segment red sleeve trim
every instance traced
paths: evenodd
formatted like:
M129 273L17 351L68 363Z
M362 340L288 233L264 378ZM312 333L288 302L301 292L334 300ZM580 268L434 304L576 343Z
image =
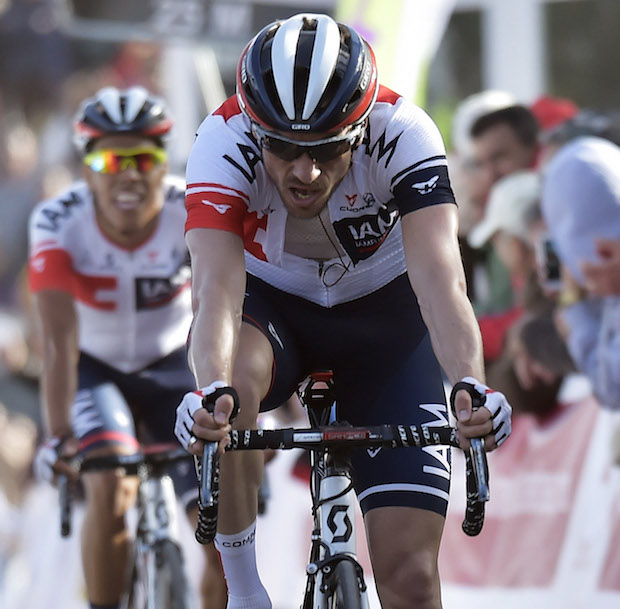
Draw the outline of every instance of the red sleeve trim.
M29 285L30 291L34 293L46 289L54 289L63 290L73 294L74 288L74 272L70 255L65 250L59 249L49 249L40 252L33 256L29 259L28 270Z
M49 249L41 252L30 258L28 268L29 283L30 291L34 293L45 290L61 290L70 293L77 300L99 310L116 310L116 302L110 297L105 300L99 299L99 292L117 289L117 279L112 276L92 276L78 273L73 269L71 257L65 250L57 249Z
M243 238L244 232L243 227L246 216L248 212L246 202L239 196L233 196L230 188L228 193L217 192L213 190L205 190L197 192L190 192L189 186L186 200L187 218L185 228L186 232L193 228L213 228L230 231Z

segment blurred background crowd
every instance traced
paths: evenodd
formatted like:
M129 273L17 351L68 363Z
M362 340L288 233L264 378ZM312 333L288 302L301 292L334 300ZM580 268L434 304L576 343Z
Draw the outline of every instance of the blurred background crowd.
M71 119L81 100L107 84L123 87L138 83L168 99L178 123L171 164L181 175L193 132L202 116L234 92L234 68L241 46L263 23L304 10L328 12L358 27L376 48L392 86L426 108L441 128L449 155L450 172L461 214L460 238L469 291L480 321L488 370L488 384L504 392L515 409L515 437L525 428L530 436L588 412L594 417L620 408L620 80L617 76L619 3L615 0L445 0L424 8L422 2L391 0L380 3L349 0L234 2L191 0L172 2L91 2L87 0L0 0L0 591L24 521L18 515L32 486L31 460L42 430L37 391L37 347L33 340L24 270L27 256L27 219L35 203L54 195L79 177L79 163L71 142ZM612 413L606 421L608 431L601 469L620 462L618 420ZM387 49L385 31L401 31L407 23L406 38L425 30L418 48L408 50L400 42ZM159 36L152 11L162 11L174 36ZM498 453L496 459L516 459L515 450Z

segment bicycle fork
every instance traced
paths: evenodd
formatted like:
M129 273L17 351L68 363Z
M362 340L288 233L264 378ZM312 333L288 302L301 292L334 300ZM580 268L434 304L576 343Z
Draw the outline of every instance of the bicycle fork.
M310 561L306 569L308 577L305 600L302 609L327 609L332 584L330 577L337 563L344 560L349 561L355 566L363 609L368 609L367 591L362 569L357 560L357 552L355 532L355 510L357 501L350 474L350 466L346 458L322 455L319 465L315 468L316 476L316 483L312 492L315 517L315 528L313 532Z
M127 597L121 605L122 609L129 609L133 600L133 605L140 607L157 607L158 601L158 586L163 584L156 579L161 566L160 543L166 540L179 544L179 534L177 525L175 492L171 478L165 475L160 477L144 477L139 485L137 505L138 513L138 521L134 552L134 571L131 575L132 580L142 581L143 587L134 590L132 598Z

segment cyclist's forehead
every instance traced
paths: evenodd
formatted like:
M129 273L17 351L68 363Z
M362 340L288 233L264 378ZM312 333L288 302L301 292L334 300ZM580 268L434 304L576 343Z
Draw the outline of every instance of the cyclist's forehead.
M155 149L159 148L153 139L140 135L128 134L112 134L98 138L92 147L92 151L95 151L105 149L119 149L142 148L151 148Z

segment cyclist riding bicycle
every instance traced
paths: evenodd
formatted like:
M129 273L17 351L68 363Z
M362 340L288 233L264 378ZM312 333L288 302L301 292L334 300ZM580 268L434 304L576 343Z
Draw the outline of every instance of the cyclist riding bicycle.
M283 403L307 374L321 368L333 370L340 418L356 426L395 423L442 425L449 422L440 364L452 384L463 380L469 388L486 395L486 406L474 412L466 389L455 392L460 442L467 449L471 437L484 437L488 451L498 447L510 433L510 408L504 396L485 387L480 333L466 290L457 240L457 213L449 181L444 146L437 128L424 111L378 83L375 59L369 46L353 29L321 14L301 14L266 26L249 42L238 63L237 94L206 118L199 129L187 164L186 237L192 260L195 311L188 357L200 391L189 392L178 407L175 434L192 453L199 456L206 440L226 443L233 398L224 394L217 399L213 416L202 405L202 397L227 384L237 389L242 407L233 426L252 428L258 413ZM450 470L448 448L358 452L353 457L356 489L365 519L375 581L383 608L437 608L441 605L437 557L448 500ZM255 553L256 494L261 478L261 455L243 451L224 454L221 461L219 527L215 542L221 556L229 591L228 609L268 609L272 605L257 573Z
M75 121L75 142L82 157L84 181L76 183L58 197L40 203L31 215L29 277L42 351L41 395L49 437L38 453L35 463L39 476L52 480L56 471L72 472L58 457L75 455L78 450L89 455L111 453L132 454L140 449L139 441L177 443L173 433L174 409L193 380L186 363L185 344L191 321L190 267L182 228L186 219L183 179L169 175L164 144L173 124L164 102L139 86L121 90L109 86L83 102ZM138 481L110 472L85 474L86 510L82 536L82 559L90 607L117 607L124 585L130 539L125 526L125 514L134 501ZM225 607L226 591L217 555L213 549L205 585L205 607ZM175 486L189 513L196 512L197 480L191 464L174 472Z

